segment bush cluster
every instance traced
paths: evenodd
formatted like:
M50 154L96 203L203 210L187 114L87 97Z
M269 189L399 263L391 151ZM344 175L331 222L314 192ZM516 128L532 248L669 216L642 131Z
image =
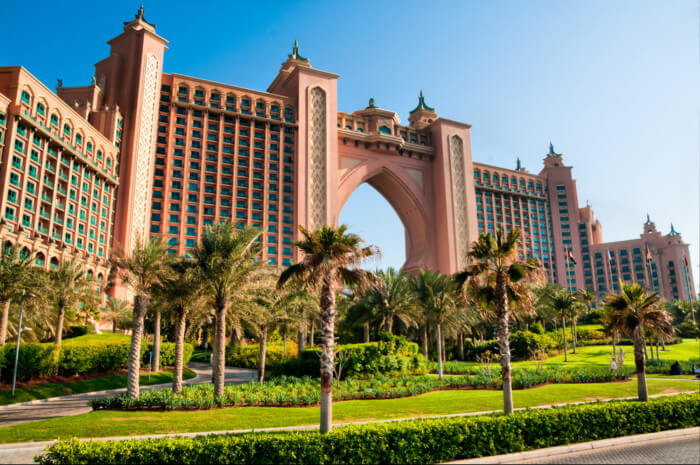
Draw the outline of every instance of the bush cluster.
M425 361L416 343L410 342L403 336L392 335L387 333L382 333L378 342L338 345L336 349L336 365L342 365L341 378L348 377L367 377L382 374L400 374L411 373L415 374L425 372ZM267 371L273 376L319 376L320 368L320 347L305 348L300 359L292 359L285 362L268 364Z
M307 406L317 404L320 400L320 382L318 378L279 377L265 382L226 386L222 397L215 398L212 384L185 386L181 394L173 394L170 389L143 391L136 400L123 395L91 401L93 409L205 409L219 407L248 406ZM406 397L443 389L487 388L498 389L501 385L500 371L481 369L472 374L460 376L449 376L441 380L433 376L412 376L404 375L394 378L383 376L363 380L350 378L334 383L333 400L376 399ZM519 369L513 373L513 387L517 389L527 388L546 383L586 383L611 381L627 379L634 370L628 366L613 373L608 367L563 368Z
M78 339L73 339L70 344L64 344L59 348L53 343L21 343L19 352L17 380L28 381L33 379L57 375L64 376L112 371L126 368L128 364L130 345L130 341L122 342L109 341L98 342L93 339L82 341ZM14 363L16 344L6 344L0 351L1 368L0 379L4 382L11 382ZM161 366L174 365L174 343L161 343ZM193 346L185 343L184 354L184 364L188 361L192 354ZM148 361L147 351L152 345L142 344L141 350L144 363Z
M161 342L160 347L160 366L174 366L175 362L175 343L167 342ZM185 343L183 347L183 365L186 365L190 360L192 356L194 348L193 344ZM149 362L149 352L153 350L153 343L149 343L141 346L144 348L144 354L142 359L142 363L145 364Z
M239 345L233 347L227 346L225 357L226 361L226 365L235 367L257 369L259 361L259 352L260 348L259 344ZM284 344L276 342L274 343L268 343L266 349L266 367L274 364L281 363L285 360L284 353ZM288 340L286 347L286 360L297 358L297 344Z
M671 370L671 365L675 364L675 360L646 360L646 372L654 374L670 374ZM691 359L687 361L679 361L680 366L681 364L682 373L687 374L693 374L692 369L700 367L700 359Z
M556 343L548 334L538 334L528 331L518 331L511 334L510 339L511 356L513 360L529 360L546 355L556 348Z
M510 415L488 415L355 425L336 429L325 435L310 431L198 436L193 438L166 438L150 440L106 441L81 442L77 440L61 441L49 447L47 453L38 459L41 464L52 465L83 463L103 464L220 463L259 464L265 463L316 464L344 463L431 464L463 458L480 457L608 438L700 426L700 397L696 395L682 395L644 402L622 401L520 411Z
M82 336L94 333L94 328L90 325L74 325L69 327L65 332L64 339L68 339Z

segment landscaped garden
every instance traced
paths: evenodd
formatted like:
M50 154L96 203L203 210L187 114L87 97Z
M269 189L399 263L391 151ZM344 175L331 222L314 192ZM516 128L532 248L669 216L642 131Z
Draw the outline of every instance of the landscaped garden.
M114 256L115 275L135 292L130 336L111 334L76 336L75 332L51 342L23 342L19 354L19 398L127 386L126 394L92 400L93 413L0 427L0 442L34 441L70 437L100 437L320 425L321 434L332 432L334 422L362 422L481 412L502 411L507 417L483 417L479 426L502 420L509 426L517 418L548 422L562 413L514 414L514 409L637 397L642 402L657 394L699 393L700 383L690 377L700 349L697 340L688 337L688 314L680 303L661 303L656 294L647 295L640 286L623 286L620 294L609 296L603 309L591 309L592 295L543 283L537 262L516 260L517 233L481 236L470 251L471 265L452 277L425 269L414 275L392 269L371 273L357 267L377 251L343 228L302 229L304 260L279 274L258 261L257 229L225 223L208 228L188 260L171 255L161 237ZM665 409L678 417L654 420L637 430L690 423L699 398L686 396L667 401L654 400L645 406L619 403L570 410L577 419L616 412L654 416ZM132 446L88 446L72 444L56 446L46 463L63 463L72 454L99 460L110 449L127 461ZM327 447L335 438L318 443L317 435L264 435L257 443L270 447L280 441L293 447ZM244 463L262 460L245 435L211 440L218 446L236 445L232 454ZM184 367L189 360L212 365L212 384L183 386L182 380L194 374ZM259 370L257 382L225 385L225 365ZM444 451L440 447L427 455L395 455L390 460L437 457L443 460L485 453L481 449ZM13 365L14 344L5 344L0 351L0 364L5 368ZM506 448L515 449L539 446L538 440L515 436ZM434 431L471 424L468 420L436 421ZM413 426L370 428L366 431L389 429L398 439ZM366 430L346 429L327 437L363 436ZM172 382L172 388L140 391L140 385ZM613 421L605 434L629 431ZM275 457L279 462L288 458L283 446ZM142 369L150 363L155 369L151 376ZM0 376L7 383L9 370L2 369ZM50 384L57 377L75 381ZM664 376L646 379L646 371ZM528 435L518 426L512 434ZM674 380L672 372L686 373ZM158 370L173 365L173 372ZM594 428L589 435L603 434Z

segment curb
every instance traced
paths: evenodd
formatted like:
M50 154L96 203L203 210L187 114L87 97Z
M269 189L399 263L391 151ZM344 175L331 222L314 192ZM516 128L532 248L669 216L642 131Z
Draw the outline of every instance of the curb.
M672 430L621 437L547 448L530 451L507 454L496 456L468 459L446 462L446 464L493 464L516 463L521 461L553 457L563 455L579 452L601 449L616 446L633 444L637 443L670 439L677 439L687 437L700 437L700 427L694 427L680 430Z

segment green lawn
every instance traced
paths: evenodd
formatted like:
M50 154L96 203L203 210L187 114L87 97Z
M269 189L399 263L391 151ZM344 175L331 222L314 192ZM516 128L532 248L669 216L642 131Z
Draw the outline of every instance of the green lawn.
M67 346L76 345L80 345L100 343L121 343L119 342L127 343L131 341L131 336L117 333L105 333L107 332L99 334L91 334L63 340L63 344Z
M183 432L213 431L318 424L319 408L243 407L200 411L158 412L98 411L81 415L34 422L0 428L0 443L34 441L73 437L100 437ZM365 400L338 402L333 405L333 417L335 422L342 422L412 417L502 409L502 392L494 390L453 390L449 391L437 391L414 397L383 400ZM626 382L591 384L554 384L526 390L517 390L513 392L515 407L531 407L548 404L627 397L636 396L636 379ZM648 383L650 395L683 391L698 391L699 383L691 381L674 381L651 379Z
M612 345L604 345L600 346L586 346L577 348L577 354L573 354L570 346L568 352L568 362L564 362L564 353L560 354L542 361L527 361L513 362L513 368L524 367L532 368L542 363L546 365L600 365L609 366L611 361L612 353ZM666 346L666 351L659 349L659 353L662 360L678 361L686 361L700 358L700 343L694 339L684 339L682 343ZM620 347L624 352L624 365L634 367L634 350L633 346L617 346L615 351L619 354ZM456 363L467 368L476 368L482 365L478 362L449 362ZM434 364L430 368L435 369Z
M0 390L0 405L5 405L14 403L67 395L74 394L121 388L126 387L126 375L112 375L88 380L64 383L39 385L31 387L18 388L15 393L15 397L13 398L10 390ZM172 371L162 371L151 374L150 379L148 374L141 374L140 379L140 385L151 385L168 383L172 382ZM183 379L191 379L197 375L191 370L186 367L183 373Z

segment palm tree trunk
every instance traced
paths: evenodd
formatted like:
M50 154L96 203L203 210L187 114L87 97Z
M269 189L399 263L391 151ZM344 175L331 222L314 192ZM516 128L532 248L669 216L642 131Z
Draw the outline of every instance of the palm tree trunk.
M464 361L464 335L461 331L458 336L459 350L459 356L461 361Z
M443 362L442 341L441 326L439 322L436 325L436 336L438 360L438 374L439 380L443 380Z
M429 361L428 350L428 331L427 324L424 324L422 333L421 337L422 343L422 349L424 357L426 361Z
M203 341L204 351L206 352L208 351L208 347L209 335L208 327L205 325L203 329L203 338L202 336ZM213 353L211 358L210 358L210 362L211 364L211 359L213 357Z
M213 341L212 366L212 381L214 385L214 393L215 397L223 395L224 391L225 364L226 316L228 304L227 297L225 295L216 301L214 338Z
M259 371L259 376L258 381L262 383L264 381L266 358L267 330L267 326L263 326L260 328L259 337L260 340L259 345L259 365L258 363Z
M568 362L568 355L567 351L568 351L567 345L566 330L566 325L565 318L563 315L561 319L562 320L562 324L563 338L564 348L565 362Z
M117 322L116 319L113 319L112 324L112 333L116 333Z
M441 345L442 355L443 361L447 361L446 350L446 339L444 335L442 337Z
M612 340L613 358L614 360L616 357L616 334L614 331L611 338Z
M320 375L321 381L320 431L320 433L328 433L332 428L332 391L334 364L334 349L335 339L334 334L335 304L335 294L332 288L331 276L328 273L324 278L321 293L321 341Z
M496 309L498 317L498 341L501 359L501 368L504 409L504 414L511 414L513 410L511 368L511 357L509 343L509 329L508 325L509 313L507 298L506 283L505 277L502 273L498 273L496 281L496 293L495 297Z
M137 295L134 299L134 305L133 326L128 366L127 383L127 396L132 399L138 399L139 395L139 380L141 356L141 342L143 334L144 320L147 307L147 298L143 295Z
M2 315L0 321L0 346L4 346L6 341L7 331L11 299L8 299L2 302Z
M300 360L305 347L306 331L307 327L306 324L307 320L305 307L302 311L302 316L300 322L300 326L298 332L297 342L298 346L298 351L297 355Z
M392 313L388 318L387 321L386 329L388 333L393 334L393 323L394 317Z
M313 318L312 317L311 322L309 337L309 345L310 347L314 347L314 338L315 326L315 322Z
M576 316L575 316L573 317L572 318L572 338L573 354L577 354L576 347L577 332L576 329Z
M659 338L661 339L662 351L666 351L665 344L665 338L663 337Z
M643 354L644 356L645 361L649 361L649 357L647 349L646 338L642 335Z
M172 389L174 393L178 393L182 391L183 364L184 341L186 325L186 310L183 308L179 308L177 312L175 344L175 357L173 375L173 385Z
M363 324L363 339L365 343L369 343L370 341L370 327L369 322L367 322Z
M640 401L647 401L648 397L645 368L645 358L646 352L644 346L644 338L641 325L637 325L634 331L634 339L635 361L638 384L638 397Z
M65 314L65 305L59 303L59 309L56 327L55 342L56 346L60 346L62 342L62 333L64 324Z
M660 360L659 351L659 341L657 337L656 346L656 360L658 361Z
M161 320L161 312L157 310L155 314L154 327L154 332L153 353L152 360L151 369L155 372L159 371L160 365L159 357L160 355L160 346Z

